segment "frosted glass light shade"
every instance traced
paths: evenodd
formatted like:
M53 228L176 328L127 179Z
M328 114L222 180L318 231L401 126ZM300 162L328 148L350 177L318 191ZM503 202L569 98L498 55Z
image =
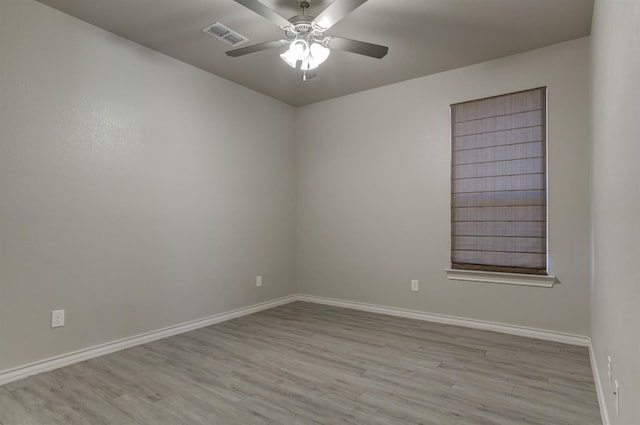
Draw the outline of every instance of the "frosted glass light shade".
M327 48L318 43L313 43L310 48L310 53L308 57L303 60L301 68L303 70L312 70L316 68L321 64L328 58L330 51L331 50Z
M305 40L301 39L296 39L291 43L288 51L293 59L298 60L303 60L307 58L309 54L310 49L308 44Z
M310 55L317 64L318 65L322 64L328 57L330 53L330 49L318 43L313 43L310 48Z
M291 53L289 49L286 50L288 51L286 51L280 55L283 61L293 68L296 68L297 62Z

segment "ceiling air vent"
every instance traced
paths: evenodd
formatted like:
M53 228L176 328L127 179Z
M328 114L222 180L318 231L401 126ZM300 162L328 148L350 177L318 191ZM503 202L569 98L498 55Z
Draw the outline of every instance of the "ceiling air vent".
M236 32L230 29L221 23L216 22L202 31L233 46L237 46L248 41L248 38L243 36Z

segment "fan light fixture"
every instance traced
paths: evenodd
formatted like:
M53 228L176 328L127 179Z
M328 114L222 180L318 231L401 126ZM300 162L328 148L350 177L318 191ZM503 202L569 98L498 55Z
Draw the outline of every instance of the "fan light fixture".
M291 67L301 69L305 71L315 69L327 59L330 53L330 49L326 47L320 42L314 40L310 43L301 38L298 38L292 42L291 42L287 50L283 53L280 56L284 62Z
M292 68L301 71L303 82L317 75L316 68L328 59L331 49L344 51L379 59L383 58L388 53L388 47L360 41L333 36L324 36L325 32L351 12L368 0L334 0L316 17L305 14L312 0L296 0L303 14L286 19L261 2L264 0L233 0L267 19L283 30L286 38L259 43L254 45L227 51L227 56L236 57L269 49L281 49L286 45L286 51L281 52L280 56L284 62Z

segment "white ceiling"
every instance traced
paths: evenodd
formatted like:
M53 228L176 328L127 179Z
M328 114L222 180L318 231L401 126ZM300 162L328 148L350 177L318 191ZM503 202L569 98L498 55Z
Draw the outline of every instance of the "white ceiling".
M143 45L220 76L293 105L298 106L460 67L581 37L590 34L593 0L370 0L325 33L389 46L389 54L380 60L335 50L321 67L317 77L303 84L297 72L286 65L279 57L277 50L268 50L237 58L228 57L224 52L232 47L200 31L217 20L251 40L239 47L282 38L282 31L273 24L232 0L37 0L45 4ZM287 18L301 13L295 0L262 0L264 4ZM329 4L332 0L314 0L308 14L315 16Z

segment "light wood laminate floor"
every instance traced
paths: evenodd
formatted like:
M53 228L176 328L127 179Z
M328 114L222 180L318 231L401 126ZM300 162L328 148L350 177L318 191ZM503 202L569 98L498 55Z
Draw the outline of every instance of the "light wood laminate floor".
M587 349L558 343L306 303L298 302L97 358L0 387L0 425L30 424L54 425L97 424L124 425L201 424L237 425L430 424L558 424L577 425L602 424Z

